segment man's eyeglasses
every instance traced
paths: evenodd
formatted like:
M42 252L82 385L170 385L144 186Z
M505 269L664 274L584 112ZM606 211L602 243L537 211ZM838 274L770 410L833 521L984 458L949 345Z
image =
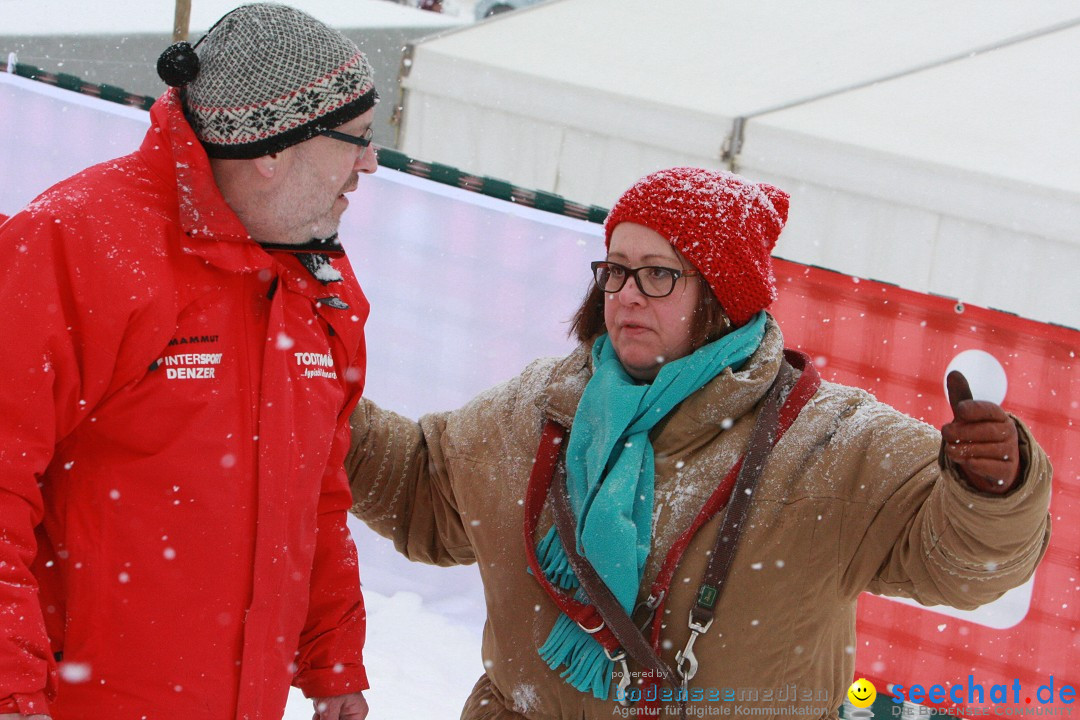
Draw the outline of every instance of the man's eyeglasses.
M369 126L362 136L358 136L349 134L334 130L324 129L319 130L319 134L331 138L350 143L361 148L358 159L364 158L373 138L373 128Z
M700 275L695 271L686 271L660 266L647 266L632 268L608 261L593 261L591 266L596 284L604 293L617 293L623 288L628 278L633 277L638 288L643 295L654 298L666 297L672 293L679 278Z

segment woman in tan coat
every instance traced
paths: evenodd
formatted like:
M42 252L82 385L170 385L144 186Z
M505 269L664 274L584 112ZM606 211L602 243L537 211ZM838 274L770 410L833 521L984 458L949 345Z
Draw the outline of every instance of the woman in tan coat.
M1049 540L1050 465L1024 425L994 404L963 398L963 379L952 380L955 420L939 431L878 402L862 390L821 381L804 355L784 351L780 328L764 310L776 296L770 254L787 216L788 195L727 173L677 167L645 177L622 196L606 220L607 258L592 264L595 282L574 320L580 346L566 358L537 360L518 377L482 394L460 410L411 421L364 401L353 414L353 445L347 462L357 515L413 560L442 565L477 562L487 601L482 674L463 710L463 719L577 720L664 712L664 716L757 713L834 717L853 676L856 598L863 590L970 609L994 599L1030 577Z

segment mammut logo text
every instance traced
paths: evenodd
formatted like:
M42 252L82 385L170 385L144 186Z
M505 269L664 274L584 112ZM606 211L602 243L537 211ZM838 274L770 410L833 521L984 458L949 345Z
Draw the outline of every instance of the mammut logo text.
M202 335L200 336L192 336L172 338L167 345L171 346L183 344L206 343L218 342L218 335Z

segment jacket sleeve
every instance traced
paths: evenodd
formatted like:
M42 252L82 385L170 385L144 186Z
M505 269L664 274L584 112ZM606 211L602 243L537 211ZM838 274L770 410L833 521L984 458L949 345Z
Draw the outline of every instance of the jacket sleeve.
M369 686L362 653L366 637L366 613L360 586L356 548L347 525L347 515L352 502L343 462L350 442L348 416L355 397L342 412L323 482L319 503L315 553L311 577L308 615L301 635L294 683L308 698L325 698L366 690Z
M951 465L939 466L940 432L888 408L885 422L860 423L857 412L852 422L867 427L854 449L861 459L850 494L871 497L871 503L849 505L853 523L845 522L846 546L853 548L844 577L847 593L855 595L861 590L913 599L925 605L946 605L969 610L994 600L1030 578L1046 550L1050 533L1049 506L1052 470L1048 459L1024 424L1014 418L1019 432L1023 474L1015 489L1003 496L986 495L970 487ZM885 406L875 403L874 415L880 414Z
M444 566L475 562L474 556L452 488L452 480L444 446L449 440L446 430L452 414L442 413L425 416L419 423L377 406L363 398L352 414L352 444L346 460L346 468L354 501L353 512L375 531L394 542L396 549L411 560Z
M0 710L16 708L23 714L48 713L46 698L54 697L56 668L39 600L39 589L31 569L37 550L35 532L45 516L41 481L53 458L55 445L94 410L114 376L117 348L123 333L123 302L113 302L124 289L122 281L101 276L92 257L77 258L71 224L44 212L17 214L0 227L0 308L0 335L6 339L0 358L0 552Z

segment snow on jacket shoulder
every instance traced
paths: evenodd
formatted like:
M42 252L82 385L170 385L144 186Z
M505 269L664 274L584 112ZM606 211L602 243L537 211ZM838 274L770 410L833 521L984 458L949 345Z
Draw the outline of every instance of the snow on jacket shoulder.
M363 616L355 554L344 520L351 499L341 465L348 443L348 415L362 390L367 303L345 260L335 260L344 280L323 285L292 254L268 254L253 242L215 187L209 164L170 90L151 110L152 124L139 152L86 170L50 189L0 228L2 331L12 341L0 362L0 453L4 460L0 505L6 532L0 540L0 605L15 609L0 616L0 710L49 713L61 718L97 717L108 706L111 717L280 718L290 680L312 695L335 695L367 687L362 661Z
M712 628L693 648L701 665L690 689L705 697L721 688L755 689L754 698L738 704L767 714L776 708L756 690L797 687L811 717L834 717L852 676L856 598L865 590L963 606L985 603L1027 579L1045 550L1049 532L1050 467L1045 456L1022 425L1025 476L1019 490L1005 497L982 497L937 465L940 433L855 389L824 382L771 454L761 478ZM545 417L569 426L591 371L589 347L580 347L565 359L537 361L515 379L485 393L456 412L425 416L417 423L362 401L353 414L353 444L347 462L357 515L412 559L443 564L476 561L483 579L488 616L483 643L484 673L461 717L471 720L589 720L611 717L620 706L576 691L537 655L556 619L556 608L529 573L522 538L524 497ZM650 435L657 460L653 543L637 601L643 602L669 548L690 524L713 489L743 453L761 401L779 369L783 341L778 326L770 321L763 344L739 372L726 371L678 406ZM718 531L721 513L703 526L688 547L669 590L661 655L670 666L690 635L686 620ZM547 511L538 522L541 535L552 525Z

